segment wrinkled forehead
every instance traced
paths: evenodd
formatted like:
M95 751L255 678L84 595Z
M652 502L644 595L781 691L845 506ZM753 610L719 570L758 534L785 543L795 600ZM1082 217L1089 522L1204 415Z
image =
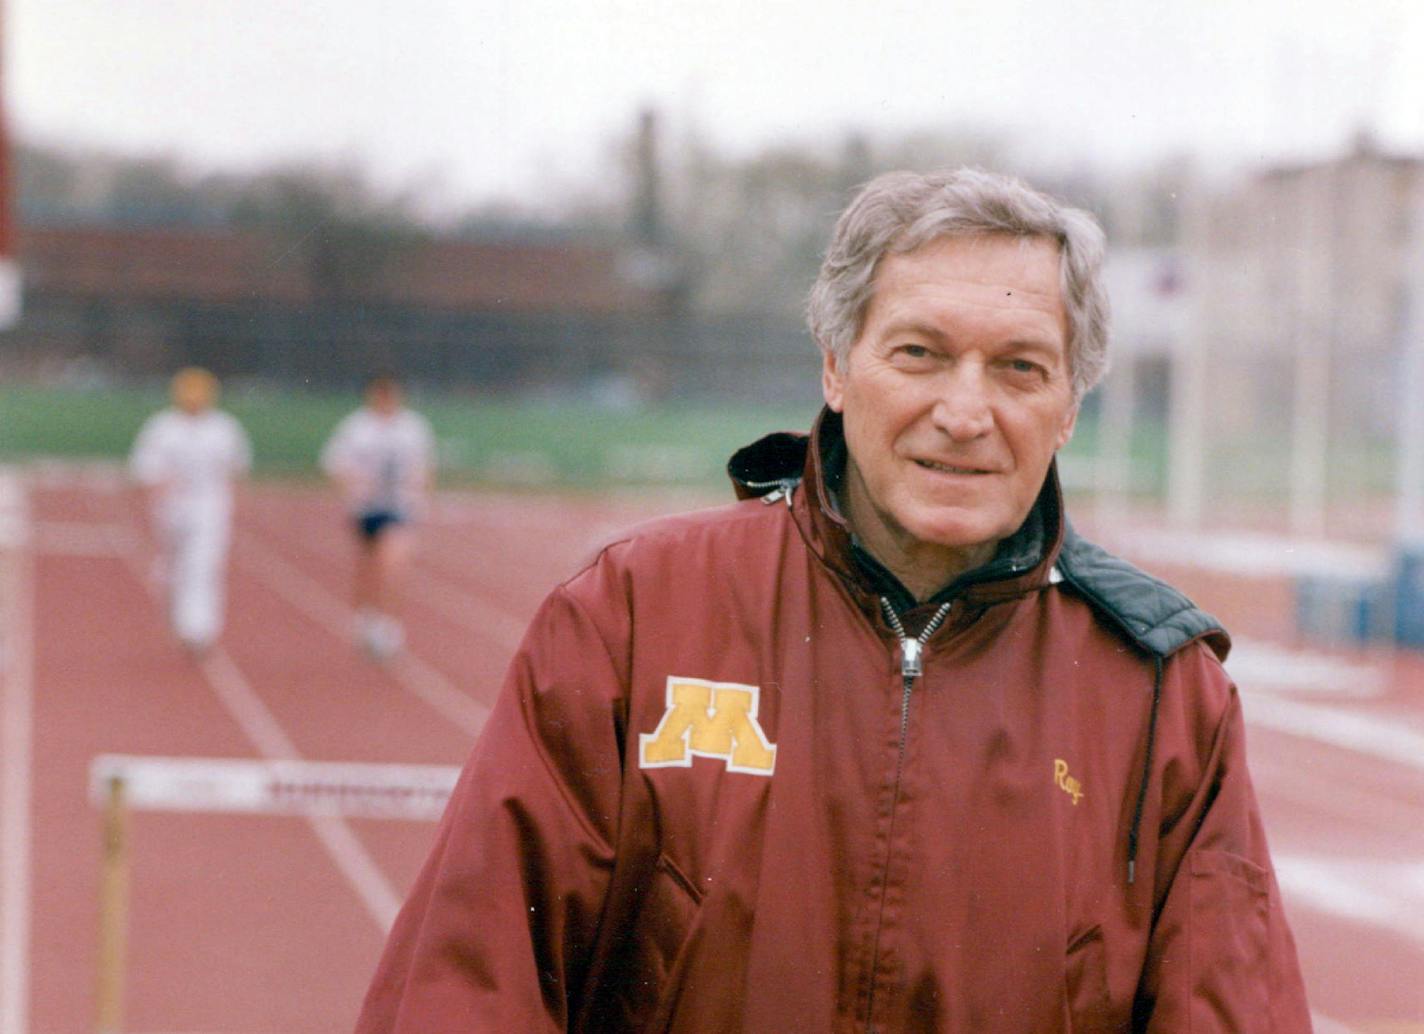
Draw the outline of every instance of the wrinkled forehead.
M1048 238L982 234L973 236L939 237L911 250L891 252L884 256L876 270L866 310L883 309L894 296L942 292L959 303L987 305L998 308L1033 308L1063 316L1065 310L1061 280L1061 260L1057 243Z

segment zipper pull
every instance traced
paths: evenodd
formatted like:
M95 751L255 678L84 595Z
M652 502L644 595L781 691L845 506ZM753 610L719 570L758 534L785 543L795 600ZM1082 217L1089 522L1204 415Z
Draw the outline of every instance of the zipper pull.
M764 505L771 505L778 501L784 500L789 510L792 507L794 492L799 482L797 479L788 478L777 481L775 489L760 497Z
M901 669L902 677L909 681L919 677L923 674L922 659L923 644L917 639L902 636L900 642L902 654L901 661Z
M923 674L922 654L925 645L934 633L943 623L951 609L952 603L944 602L927 623L918 637L912 638L908 635L888 598L880 597L881 608L887 622L899 640L901 651L901 672L907 693L914 680Z

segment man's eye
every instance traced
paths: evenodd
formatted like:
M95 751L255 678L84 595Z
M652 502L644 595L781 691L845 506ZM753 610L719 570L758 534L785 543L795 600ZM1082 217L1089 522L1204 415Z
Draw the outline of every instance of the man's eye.
M1017 373L1021 373L1030 374L1039 372L1040 368L1038 364L1025 359L1011 359L1009 362L1010 369Z
M927 358L930 354L929 349L925 346L917 344L905 344L900 346L900 351L903 356L914 359Z

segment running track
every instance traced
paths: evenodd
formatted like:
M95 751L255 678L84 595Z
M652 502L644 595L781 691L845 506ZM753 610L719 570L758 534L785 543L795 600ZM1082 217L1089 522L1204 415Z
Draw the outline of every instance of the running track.
M543 595L613 530L686 500L608 500L476 495L443 495L426 529L408 593L409 651L390 666L372 665L349 645L349 544L332 501L313 490L254 486L243 496L231 566L229 623L222 647L197 663L171 645L147 580L149 557L135 500L103 469L36 468L0 476L0 995L0 1034L77 1034L93 1029L99 829L85 789L88 761L103 752L459 764L480 726L525 622ZM1280 577L1233 578L1154 564L1238 632L1240 653L1231 666L1245 695L1255 775L1322 1033L1424 1031L1424 660L1412 655L1326 653L1291 643L1289 595ZM390 919L424 856L432 827L416 822L139 813L132 819L133 871L125 1030L147 1034L320 1034L349 1031Z

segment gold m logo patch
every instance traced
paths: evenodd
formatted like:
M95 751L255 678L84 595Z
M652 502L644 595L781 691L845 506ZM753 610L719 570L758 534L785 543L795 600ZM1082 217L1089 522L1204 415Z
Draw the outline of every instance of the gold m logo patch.
M774 768L776 746L768 741L757 719L760 690L757 686L717 682L669 675L667 682L667 709L654 732L640 735L640 768L691 767L693 756L724 759L728 771L770 776Z

